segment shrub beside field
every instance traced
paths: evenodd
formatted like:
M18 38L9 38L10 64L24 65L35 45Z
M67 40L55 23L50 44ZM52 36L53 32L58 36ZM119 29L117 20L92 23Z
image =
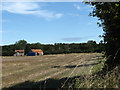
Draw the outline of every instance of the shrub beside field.
M102 73L90 75L85 76L82 78L77 78L76 80L76 84L75 82L74 88L120 88L120 66L117 67L113 70L109 72L105 75L102 74ZM104 59L98 61L100 62L102 62L97 65L93 67L91 71L93 72L91 73L98 73L102 68L104 64Z

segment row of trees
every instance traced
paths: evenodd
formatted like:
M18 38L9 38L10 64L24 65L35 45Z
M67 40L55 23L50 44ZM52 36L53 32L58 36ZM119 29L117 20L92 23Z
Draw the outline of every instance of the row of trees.
M81 53L96 52L101 52L105 50L104 45L104 43L100 42L98 45L95 41L91 41L93 40L86 42L88 43L75 43L67 44L63 43L47 44L46 45L38 43L34 43L30 44L26 42L28 41L22 40L21 40L17 42L13 45L2 46L2 55L5 56L12 56L14 54L14 50L19 50L23 49L25 50L25 54L26 54L32 50L30 49L42 49L45 55L46 54L55 54L70 53Z

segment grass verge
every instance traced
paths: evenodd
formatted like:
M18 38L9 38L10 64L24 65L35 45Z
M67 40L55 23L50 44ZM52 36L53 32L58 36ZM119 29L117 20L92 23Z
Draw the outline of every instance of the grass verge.
M74 88L120 88L120 66L117 67L111 71L106 74L107 75L102 75L102 76L97 74L84 76L83 78L77 78L75 82ZM99 64L93 67L91 71L91 73L96 73L101 70L104 64L105 60L106 59L103 59L98 61L99 63Z
M105 59L100 59L102 60L98 60L97 63L100 63L96 65L91 68L90 74L96 73L100 71L103 67L104 65Z

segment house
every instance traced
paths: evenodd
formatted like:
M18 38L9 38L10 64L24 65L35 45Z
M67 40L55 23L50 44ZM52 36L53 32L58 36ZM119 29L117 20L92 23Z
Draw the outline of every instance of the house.
M15 52L14 56L24 56L24 50L15 50Z
M37 53L33 52L30 52L26 55L29 56L37 56Z
M43 51L40 49L32 49L31 48L32 52L30 52L26 55L28 56L32 56L43 55Z
M37 54L38 55L43 55L43 51L40 49L31 49L32 51L33 52Z
M43 55L43 51L40 49L32 49L31 48L32 52L27 53L27 56L32 56ZM15 50L15 52L14 56L24 56L24 50Z

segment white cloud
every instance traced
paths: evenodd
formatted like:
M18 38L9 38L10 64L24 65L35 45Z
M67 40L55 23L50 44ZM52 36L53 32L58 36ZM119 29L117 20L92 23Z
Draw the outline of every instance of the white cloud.
M95 37L93 36L86 36L82 37L72 37L62 38L61 40L69 42L73 42L78 41L85 40Z
M76 4L74 4L74 7L79 10L81 9L80 5Z
M3 11L7 11L11 13L22 14L27 14L36 15L44 18L49 20L50 19L59 18L63 16L63 14L61 13L57 13L50 11L41 9L41 8L37 3L31 2L33 3L23 2L5 2L7 3L3 3L2 9Z

